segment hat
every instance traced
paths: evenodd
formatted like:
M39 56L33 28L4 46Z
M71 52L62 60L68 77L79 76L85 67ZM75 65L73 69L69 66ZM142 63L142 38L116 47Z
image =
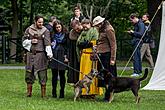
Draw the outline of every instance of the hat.
M100 16L98 16L94 18L93 21L93 26L97 25L105 20L106 19Z

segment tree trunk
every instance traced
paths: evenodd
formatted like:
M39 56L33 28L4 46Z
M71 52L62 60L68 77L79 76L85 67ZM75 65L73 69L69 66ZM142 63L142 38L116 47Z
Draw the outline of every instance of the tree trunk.
M34 10L33 12L34 8L34 5L33 7L34 1L35 0L31 0L31 4L30 17L30 24L29 24L30 26L33 22L33 14Z
M158 12L153 21L151 25L152 29L152 31L155 37L158 37L160 32L161 25L161 21L162 15L161 16L162 12L162 7ZM161 0L147 0L148 6L148 12L150 16L151 20L152 19L161 2L163 1Z
M17 38L17 34L18 24L18 11L17 0L11 0L12 8L13 16L12 27L12 31L11 38L13 39ZM10 48L11 46L10 56L13 58L15 58L16 54L16 45L13 43L11 43ZM15 40L14 42L16 42Z

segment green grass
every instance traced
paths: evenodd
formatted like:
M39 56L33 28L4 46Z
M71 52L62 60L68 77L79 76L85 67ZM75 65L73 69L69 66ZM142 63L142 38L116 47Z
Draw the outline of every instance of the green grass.
M131 91L115 94L114 100L111 104L103 102L102 100L103 96L97 96L95 100L85 99L81 99L76 102L73 102L74 93L73 91L73 87L72 87L67 84L65 90L66 94L64 99L55 99L51 97L51 75L50 70L48 74L49 77L47 85L47 98L43 99L40 96L40 87L37 80L33 86L33 96L30 98L26 97L26 84L24 81L24 70L0 70L0 109L3 110L156 110L164 110L165 98L165 92L163 91L148 91L140 90L139 93L141 97L141 100L139 104L135 104L135 100L133 95ZM146 85L150 77L148 77L146 81L142 82L142 86ZM131 71L126 71L124 75L131 74ZM119 73L121 72L120 70Z

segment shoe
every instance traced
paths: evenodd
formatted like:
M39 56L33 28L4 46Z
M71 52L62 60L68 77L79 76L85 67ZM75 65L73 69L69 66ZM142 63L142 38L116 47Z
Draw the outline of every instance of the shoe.
M130 76L135 77L139 77L140 75L141 74L134 73Z
M52 95L53 98L57 98L57 95L55 94Z

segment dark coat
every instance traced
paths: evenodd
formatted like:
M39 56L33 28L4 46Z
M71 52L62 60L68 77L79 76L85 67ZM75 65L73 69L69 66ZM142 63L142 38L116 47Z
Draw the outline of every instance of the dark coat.
M64 33L64 39L63 37L62 42L58 43L57 41L55 48L52 48L53 55L53 59L54 58L58 60L63 63L64 63L64 55L68 56L68 50L67 46L68 34L66 33ZM66 66L52 59L50 62L50 68L52 69L65 70L68 68ZM52 40L54 39L53 37Z
M80 33L75 32L73 29L70 31L69 38L69 66L73 67L74 69L79 70L80 68L80 64L79 64L77 55L76 50L76 43L78 38L80 34ZM79 79L79 73L75 71L74 70L69 68L68 70L68 74L67 75L68 79L67 82L70 83L76 83Z

